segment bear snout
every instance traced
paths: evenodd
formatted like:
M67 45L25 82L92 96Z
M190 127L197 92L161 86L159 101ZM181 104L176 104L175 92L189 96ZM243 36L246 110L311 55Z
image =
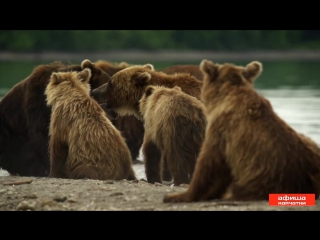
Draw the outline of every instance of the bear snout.
M99 87L92 90L90 94L92 98L94 98L96 101L101 102L105 102L106 100L107 84L104 84Z
M101 100L100 99L99 95L100 96L98 89L97 91L97 89L94 89L90 91L90 96L96 100L97 101Z
M94 97L95 93L96 95L95 89L90 91L90 96L93 97Z

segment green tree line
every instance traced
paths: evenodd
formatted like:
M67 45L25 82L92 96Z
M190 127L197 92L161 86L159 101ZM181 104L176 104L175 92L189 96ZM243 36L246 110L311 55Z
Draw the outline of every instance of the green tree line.
M0 51L29 52L54 51L80 52L91 51L98 51L126 49L161 50L171 49L182 50L250 50L279 49L283 50L292 49L320 49L320 30L0 30Z

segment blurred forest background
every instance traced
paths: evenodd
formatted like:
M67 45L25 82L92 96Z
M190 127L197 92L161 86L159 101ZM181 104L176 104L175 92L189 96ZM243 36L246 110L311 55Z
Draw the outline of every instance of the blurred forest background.
M211 50L220 51L261 50L315 49L320 49L320 30L0 30L0 51L27 52L55 51L64 52L104 51L113 50L136 49L153 50Z

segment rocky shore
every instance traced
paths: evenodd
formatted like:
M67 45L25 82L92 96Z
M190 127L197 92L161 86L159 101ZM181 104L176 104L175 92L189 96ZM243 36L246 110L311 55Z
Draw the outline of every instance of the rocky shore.
M177 186L173 186L169 184L150 184L143 180L137 181L102 181L85 179L81 180L77 180L50 178L29 177L7 176L0 176L0 211L320 211L320 205L319 200L316 201L316 206L305 207L288 206L284 207L269 206L267 201L253 202L240 202L212 201L192 203L163 203L162 200L165 194L173 192L178 192L185 191L188 185Z

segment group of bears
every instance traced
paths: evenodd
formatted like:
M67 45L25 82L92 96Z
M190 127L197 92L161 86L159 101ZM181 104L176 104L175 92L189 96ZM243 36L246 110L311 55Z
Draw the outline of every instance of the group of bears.
M204 59L197 65L176 65L157 71L151 63L142 65L102 61L92 62L86 58L80 65L67 65L57 62L37 66L28 77L15 85L0 102L0 167L14 175L81 179L85 178L103 180L110 179L119 180L123 179L136 180L132 164L136 163L141 148L147 181L151 183L166 181L173 181L174 185L190 184L185 192L165 195L163 202L189 202L222 199L243 201L254 200L267 200L270 193L313 193L319 199L320 187L320 147L310 138L297 132L275 113L269 101L255 91L254 82L261 74L263 68L261 62L253 61L244 66L240 66L230 63L220 64Z

